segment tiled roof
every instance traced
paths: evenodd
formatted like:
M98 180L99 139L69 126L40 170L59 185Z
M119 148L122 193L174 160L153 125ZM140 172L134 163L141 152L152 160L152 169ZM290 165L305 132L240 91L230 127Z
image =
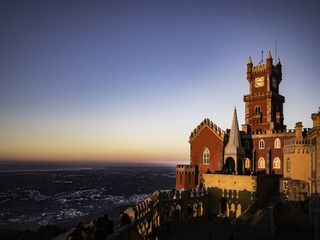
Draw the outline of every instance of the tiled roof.
M244 149L241 144L240 134L239 129L237 117L236 109L235 107L233 118L231 130L229 138L229 141L225 148L225 154L244 154Z

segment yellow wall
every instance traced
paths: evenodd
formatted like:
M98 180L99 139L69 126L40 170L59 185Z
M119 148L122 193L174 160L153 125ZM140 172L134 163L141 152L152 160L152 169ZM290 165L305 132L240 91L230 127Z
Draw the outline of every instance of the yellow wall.
M204 185L206 189L210 188L211 187L217 187L223 189L237 190L240 191L245 190L253 192L256 191L256 177L239 175L230 175L210 174L203 174L202 176L204 180Z
M237 175L210 174L202 174L203 183L210 197L210 189L216 189L214 198L221 197L229 199L231 198L240 200L243 205L241 211L246 210L247 204L254 200L254 194L257 194L258 198L257 201L258 207L262 207L269 195L272 191L275 184L279 184L278 180L280 176L274 175L251 176ZM220 195L216 192L220 189Z
M304 153L302 148L296 148L295 147L294 152L288 153L284 153L284 172L283 177L286 178L290 178L296 180L301 180L307 182L309 182L310 171L311 155L308 153L306 153L306 149L304 149ZM287 170L287 159L290 158L291 167L289 173Z

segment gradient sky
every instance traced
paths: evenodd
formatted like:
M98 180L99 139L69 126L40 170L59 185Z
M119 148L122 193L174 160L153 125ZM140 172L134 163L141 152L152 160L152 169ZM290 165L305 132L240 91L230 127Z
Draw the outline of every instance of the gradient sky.
M275 40L277 40L277 54L283 66L283 80L280 86L280 93L285 96L284 113L286 127L292 129L297 121L302 121L305 127L312 127L311 113L317 112L320 105L320 85L319 70L320 60L319 1L207 1L197 0L91 1L0 1L0 159L56 160L129 161L182 164L189 162L189 134L205 118L209 118L222 129L231 128L234 106L238 109L239 124L244 124L244 107L243 96L249 93L249 85L246 79L246 65L250 55L255 66L261 59L261 49L266 53L270 50L275 62Z

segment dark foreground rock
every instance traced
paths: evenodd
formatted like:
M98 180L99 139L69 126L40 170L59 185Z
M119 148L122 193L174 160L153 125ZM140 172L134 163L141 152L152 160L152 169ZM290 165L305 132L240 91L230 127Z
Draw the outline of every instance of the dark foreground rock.
M1 236L0 240L49 240L54 237L66 231L66 229L61 228L55 225L49 225L40 228L36 231L32 231L28 230L23 231L10 236L2 237Z

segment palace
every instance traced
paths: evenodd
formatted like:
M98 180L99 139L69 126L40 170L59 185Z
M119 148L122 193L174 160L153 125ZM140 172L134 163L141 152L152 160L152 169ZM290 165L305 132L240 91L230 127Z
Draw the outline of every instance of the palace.
M286 130L283 120L283 105L285 98L279 94L279 86L282 80L282 66L279 59L274 67L270 52L265 65L262 61L254 68L250 57L247 66L247 77L250 87L250 93L244 96L245 108L245 122L240 132L239 128L236 108L234 110L231 129L222 130L209 119L205 119L192 131L189 139L190 147L190 165L176 165L176 187L169 191L157 191L136 206L130 207L125 211L133 219L133 225L119 231L108 239L128 239L128 235L135 239L154 239L158 232L163 234L187 226L192 229L194 223L199 222L205 223L201 225L205 229L206 223L211 222L219 224L226 221L230 223L233 230L239 229L245 231L249 231L248 236L252 236L252 232L269 237L279 237L279 239L320 239L320 200L319 196L320 178L320 107L318 112L311 115L314 126L310 129L303 129L302 122L297 122L294 130ZM212 231L209 228L204 231Z
M278 216L275 222L276 226L293 225L306 229L312 226L313 235L319 237L319 217L320 141L320 112L312 114L313 125L312 129L303 129L302 123L298 122L293 130L287 130L284 122L283 105L286 98L280 94L280 84L282 80L282 65L279 58L275 66L270 52L265 62L261 61L258 65L254 67L250 56L247 65L247 79L250 86L250 93L243 97L245 104L245 122L242 126L242 132L239 128L236 108L234 111L231 129L222 130L209 119L205 119L191 132L189 140L190 146L190 165L176 165L176 189L182 191L188 191L198 186L205 187L209 197L208 207L211 214L226 216L235 220L241 216L250 209L256 209L274 205L273 216ZM281 196L279 202L270 200L274 196ZM285 219L285 215L293 219ZM295 218L301 220L295 222Z

